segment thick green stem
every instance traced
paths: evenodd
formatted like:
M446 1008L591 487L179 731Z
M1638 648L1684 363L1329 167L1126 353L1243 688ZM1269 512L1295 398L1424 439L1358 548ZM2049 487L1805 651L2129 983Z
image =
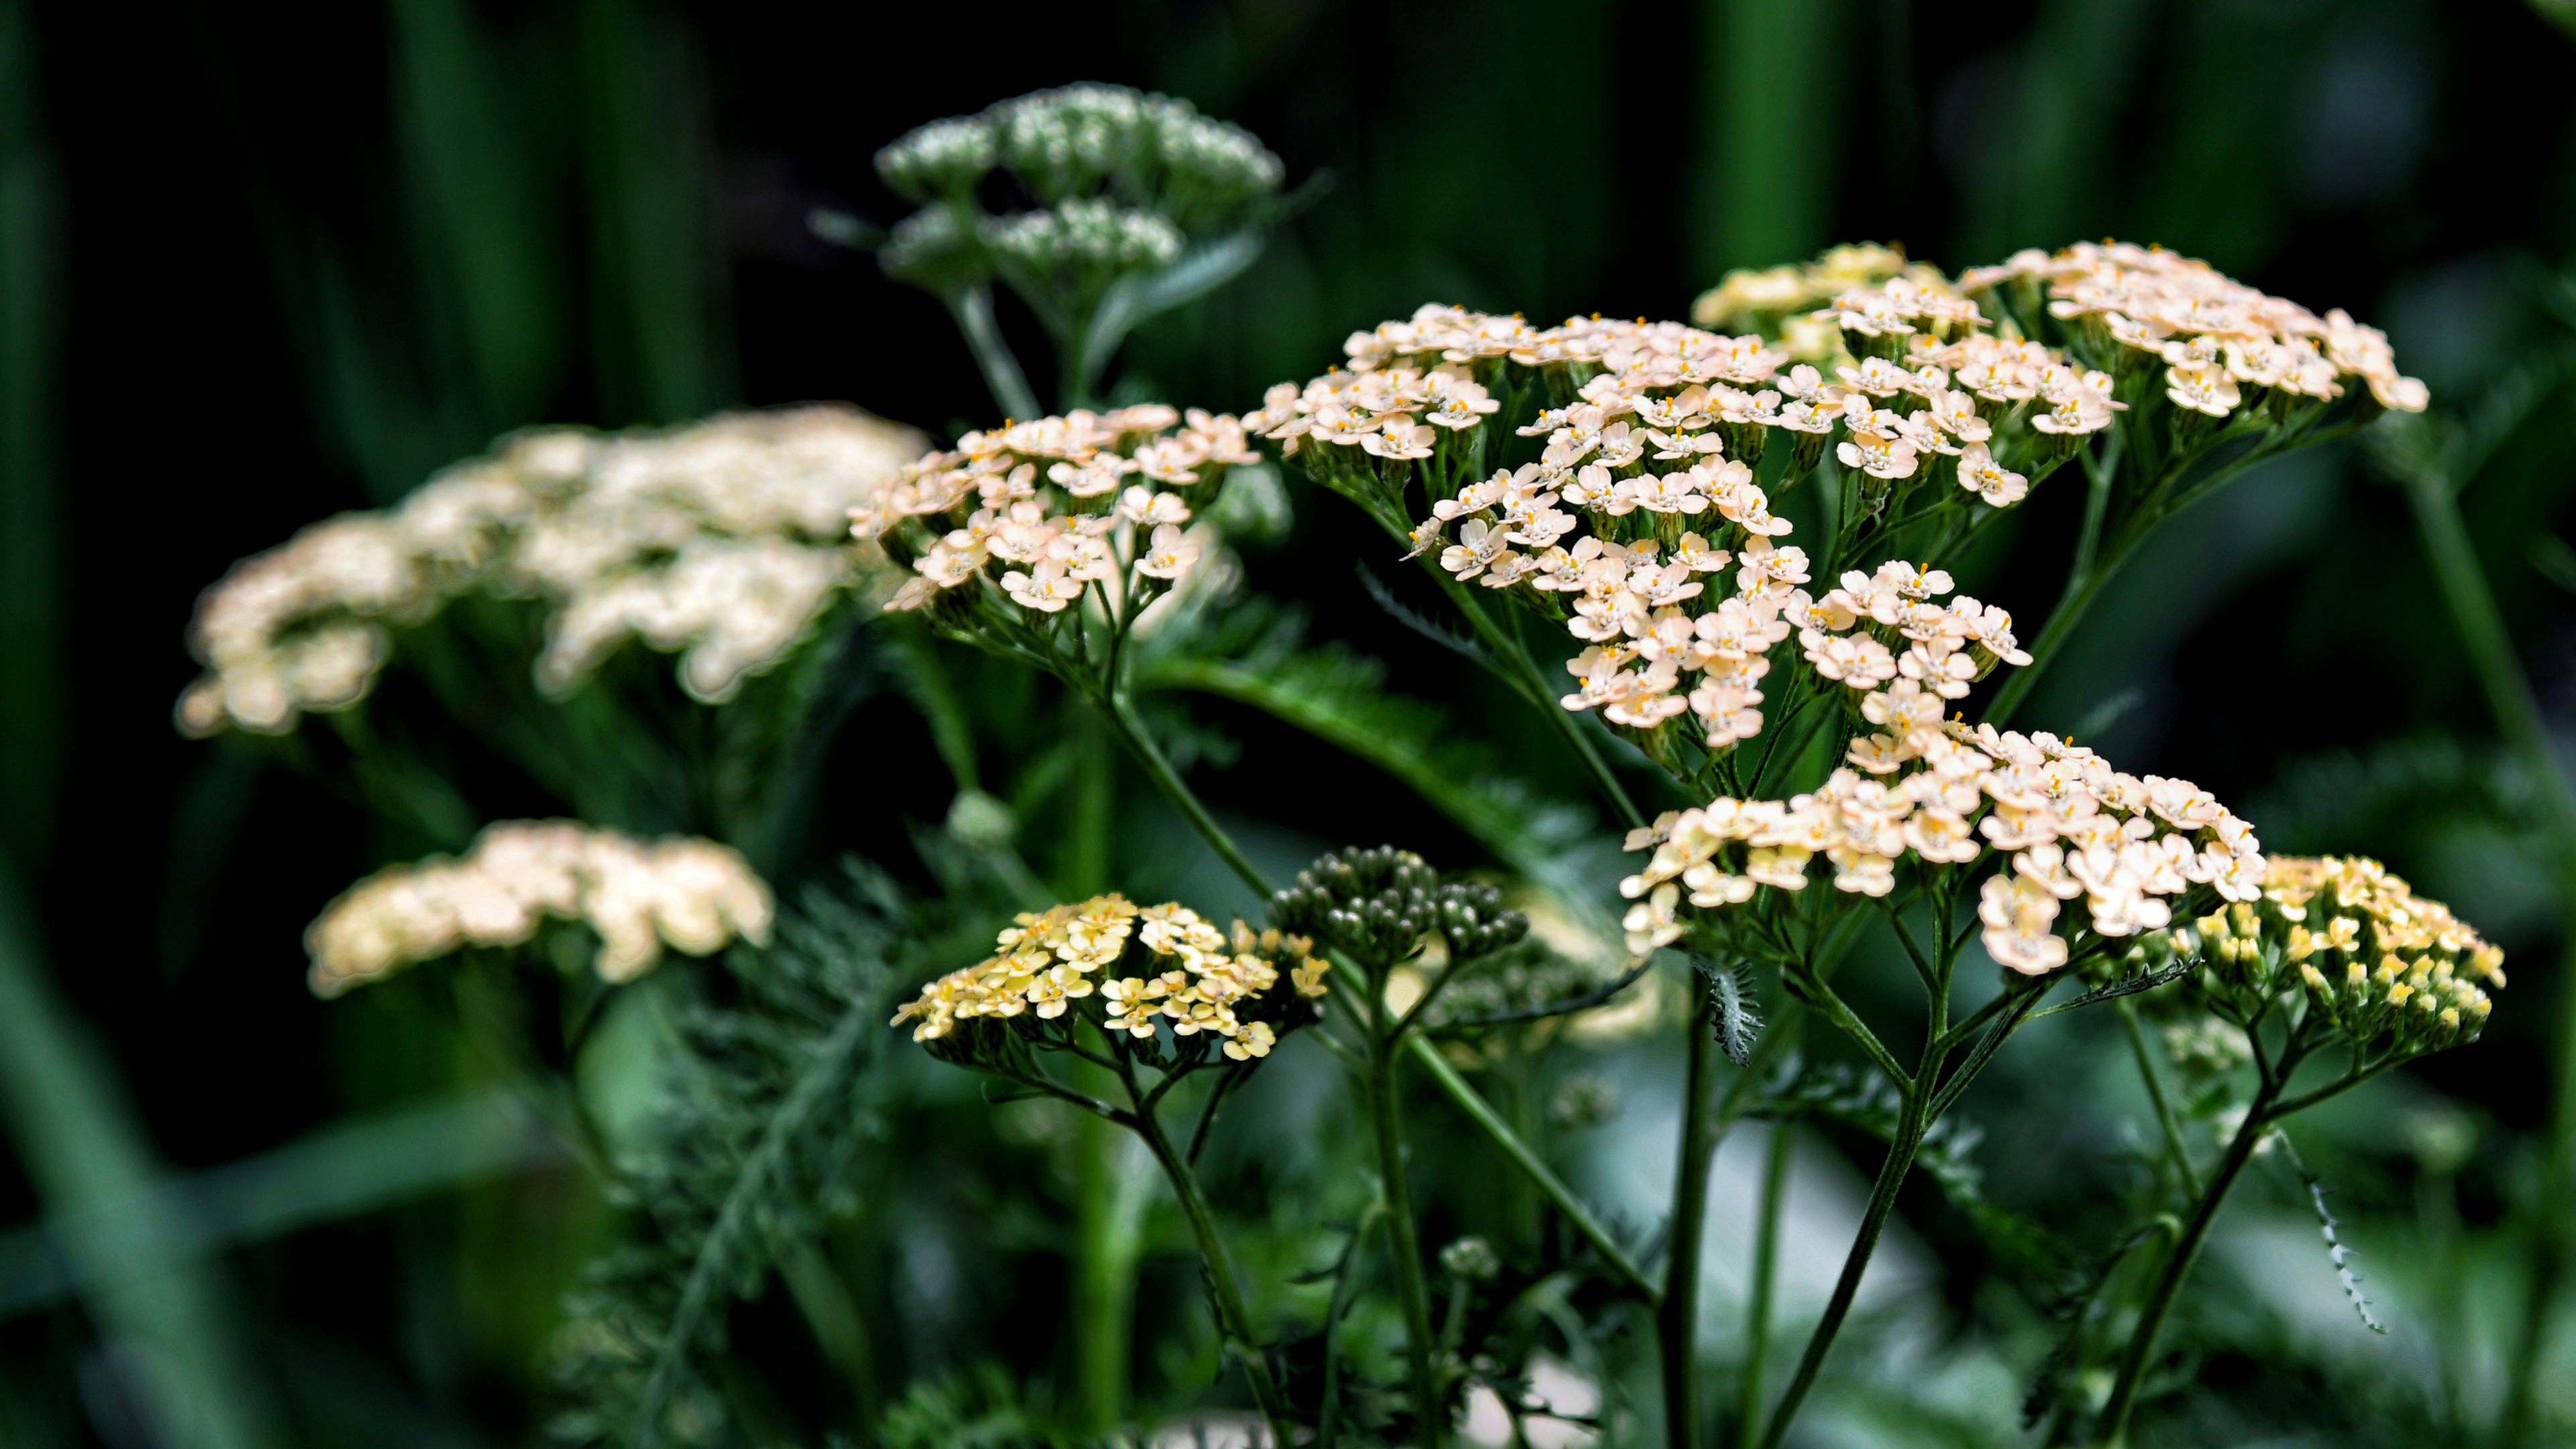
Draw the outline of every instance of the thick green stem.
M2180 1123L2164 1091L2147 1042L2131 1001L2125 997L2117 1000L2115 1006L2129 1040L2140 1075L2158 1118L2170 1156L2187 1197L2197 1198L2201 1189L2184 1140Z
M2271 1108L2290 1072L2285 1064L2278 1077L2267 1081L2248 1110L2247 1115L2170 1253L2152 1288L2124 1356L2116 1381L2099 1419L2097 1442L2114 1448L2123 1444L2139 1387L2161 1329L2227 1195L2246 1167L2269 1126Z
M1784 1119L1773 1125L1756 1230L1747 1315L1747 1345L1740 1388L1737 1443L1748 1447L1761 1420L1762 1382L1768 1351L1781 1216L1794 1144L1794 1126Z
M1626 1284L1653 1303L1660 1295L1616 1240L1528 1144L1448 1061L1441 1057L1433 1043L1418 1034L1410 1037L1407 1044L1414 1059L1462 1110L1511 1159L1575 1230L1602 1255Z
M1669 1227L1670 1253L1665 1289L1658 1317L1667 1443L1674 1449L1696 1449L1701 1430L1696 1353L1698 1299L1709 1172L1721 1132L1712 1102L1717 1058L1715 1008L1706 989L1696 989L1688 1041L1682 1122Z
M1408 1372L1416 1417L1415 1438L1427 1449L1435 1449L1443 1438L1439 1395L1434 1372L1429 1300L1410 1196L1395 1077L1396 1047L1387 1030L1383 1005L1371 1003L1370 1104L1400 1306L1406 1326Z
M951 290L943 295L984 376L994 400L1008 418L1033 421L1043 413L1017 359L1001 335L994 313L992 294L989 285L977 284Z
M1191 1168L1172 1146L1152 1111L1145 1109L1139 1097L1135 1126L1172 1184L1197 1243L1220 1318L1219 1332L1236 1353L1268 1425L1274 1444L1292 1444L1287 1403L1272 1376L1246 1310L1232 1264Z
M1762 1449L1777 1449L1821 1369L1824 1358L1850 1310L1866 1268L1894 1208L1899 1189L1918 1154L1927 1122L1923 1121L1923 1091L1907 1089L1898 1127L1873 1187L1860 1228L1824 1314L1810 1338L1793 1379L1773 1411L1759 1443Z
M2033 662L2014 671L1985 714L1984 721L2000 729L2007 726L2056 653L2060 651L2122 562L2124 553L2116 553L2080 577L2070 577L2068 590L2029 649Z
M1124 1417L1129 1382L1133 1294L1139 1245L1138 1198L1122 1189L1123 1140L1111 1122L1085 1113L1074 1124L1076 1241L1072 1278L1074 1348L1084 1416L1089 1433L1106 1434ZM1117 755L1098 713L1085 710L1076 720L1078 757L1072 837L1063 875L1063 899L1085 899L1108 888L1112 876ZM1097 1096L1110 1088L1105 1069L1079 1062L1074 1079Z

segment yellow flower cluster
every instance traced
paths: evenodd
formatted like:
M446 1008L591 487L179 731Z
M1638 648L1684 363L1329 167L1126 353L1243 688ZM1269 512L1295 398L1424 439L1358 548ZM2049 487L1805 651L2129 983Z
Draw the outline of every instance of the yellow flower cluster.
M2225 980L2266 992L2292 967L2312 1001L2355 1040L2366 1042L2386 1031L2417 1050L2433 1049L2474 1038L2493 1008L2485 987L2504 988L2503 953L2439 902L2420 897L2377 861L2358 857L2281 857L2270 860L2260 901L2233 904L2196 922L2203 950Z
M736 850L705 839L673 836L653 843L561 820L504 822L488 827L465 855L391 867L362 880L332 902L307 930L311 989L326 998L468 945L511 946L528 942L546 917L586 922L602 939L595 968L605 980L623 983L652 968L666 943L696 956L717 952L738 936L766 944L773 916L772 893Z
M391 652L387 625L418 624L467 591L545 600L551 612L536 681L551 694L569 693L631 636L682 655L680 681L694 697L719 703L793 646L838 591L863 578L860 555L839 536L848 507L873 493L924 441L917 432L842 406L723 416L681 429L602 436L570 428L521 433L495 453L448 468L390 510L343 515L308 527L284 545L242 561L200 597L189 642L209 671L186 690L175 709L180 731L195 738L234 728L267 735L293 731L302 712L344 709L364 699Z
M1194 515L1188 499L1211 500L1227 467L1258 462L1237 419L1148 403L1099 414L1083 411L966 434L953 450L935 451L904 467L848 515L853 536L878 542L913 571L887 608L918 610L981 576L1023 609L1041 615L1059 614L1097 583L1114 617L1127 619L1138 600L1151 598L1191 569L1203 548L1181 528Z
M1238 1015L1280 982L1282 962L1295 995L1311 1000L1325 996L1329 962L1313 955L1311 940L1270 930L1256 933L1237 920L1231 937L1185 906L1169 904L1141 908L1114 893L1037 912L1023 912L997 936L995 956L931 982L898 1010L891 1024L914 1021L913 1040L927 1042L951 1036L960 1021L1030 1015L1045 1021L1064 1016L1075 1001L1097 995L1103 1011L1097 1023L1105 1033L1150 1039L1161 1025L1183 1038L1205 1032L1222 1039L1224 1055L1239 1062L1267 1056L1277 1038L1271 1023ZM1121 975L1114 971L1134 949L1142 951L1145 974Z

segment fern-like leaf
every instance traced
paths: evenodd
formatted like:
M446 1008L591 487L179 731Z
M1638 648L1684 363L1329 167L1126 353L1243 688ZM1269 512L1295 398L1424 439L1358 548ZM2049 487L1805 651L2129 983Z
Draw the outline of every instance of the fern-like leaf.
M573 1403L552 1426L557 1437L575 1444L724 1443L732 1415L700 1369L722 1347L731 1302L756 1291L788 1249L855 1202L855 1168L876 1127L863 1077L879 1045L897 974L888 964L904 909L887 882L855 865L840 890L815 889L781 923L779 944L766 951L740 947L726 959L730 986L683 1011L678 1083L644 1152L625 1169L615 1196L638 1211L636 1242L595 1263L561 1336L559 1373Z

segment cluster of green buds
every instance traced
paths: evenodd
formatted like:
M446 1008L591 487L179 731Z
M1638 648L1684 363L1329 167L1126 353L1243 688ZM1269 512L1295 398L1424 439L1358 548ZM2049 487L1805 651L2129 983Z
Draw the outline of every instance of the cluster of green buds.
M2391 1050L2410 1056L2474 1041L2492 1009L2487 987L2503 988L2502 953L2438 901L2425 900L2376 861L2357 857L2276 857L2269 860L2263 893L2257 901L2235 903L2196 921L2195 943L2180 943L2188 955L2195 944L2213 994L2251 1009L2294 988L2305 996L2310 1015L2359 1047L2387 1038Z
M1299 874L1297 885L1274 894L1271 913L1282 929L1304 933L1370 967L1384 968L1411 958L1435 934L1444 943L1451 965L1488 955L1519 943L1529 931L1527 916L1504 908L1498 889L1473 881L1444 881L1419 855L1389 846L1327 853Z
M1158 273L1178 262L1193 241L1230 235L1264 224L1285 174L1281 161L1246 130L1202 116L1187 101L1110 85L1080 84L1006 100L975 116L944 119L918 128L877 152L875 164L886 185L921 208L895 227L879 258L891 276L946 296L1000 275L1062 336L1077 335L1120 280Z

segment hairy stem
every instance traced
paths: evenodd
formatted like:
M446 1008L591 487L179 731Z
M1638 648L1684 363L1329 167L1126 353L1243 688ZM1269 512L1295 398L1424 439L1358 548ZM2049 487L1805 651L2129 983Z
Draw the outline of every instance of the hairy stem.
M1538 1154L1425 1038L1415 1034L1406 1043L1415 1061L1439 1084L1455 1104L1512 1160L1585 1241L1595 1248L1629 1287L1652 1302L1661 1296L1616 1240Z
M1712 1106L1717 1057L1715 1007L1707 990L1697 990L1689 1030L1682 1122L1669 1226L1670 1252L1665 1289L1658 1315L1667 1442L1674 1449L1697 1449L1701 1428L1696 1365L1697 1307L1709 1173L1721 1130Z
M2115 1448L2124 1443L2136 1395L2163 1325L2224 1200L2249 1163L2271 1120L2271 1109L2289 1072L2286 1065L2276 1079L2268 1076L2208 1185L2197 1198L2192 1215L2171 1250L2150 1292L2121 1363L2116 1381L2098 1421L2097 1442Z
M1781 1216L1794 1143L1794 1124L1784 1119L1773 1124L1757 1224L1747 1314L1747 1347L1740 1388L1737 1443L1749 1447L1761 1418L1762 1382L1769 1343Z

